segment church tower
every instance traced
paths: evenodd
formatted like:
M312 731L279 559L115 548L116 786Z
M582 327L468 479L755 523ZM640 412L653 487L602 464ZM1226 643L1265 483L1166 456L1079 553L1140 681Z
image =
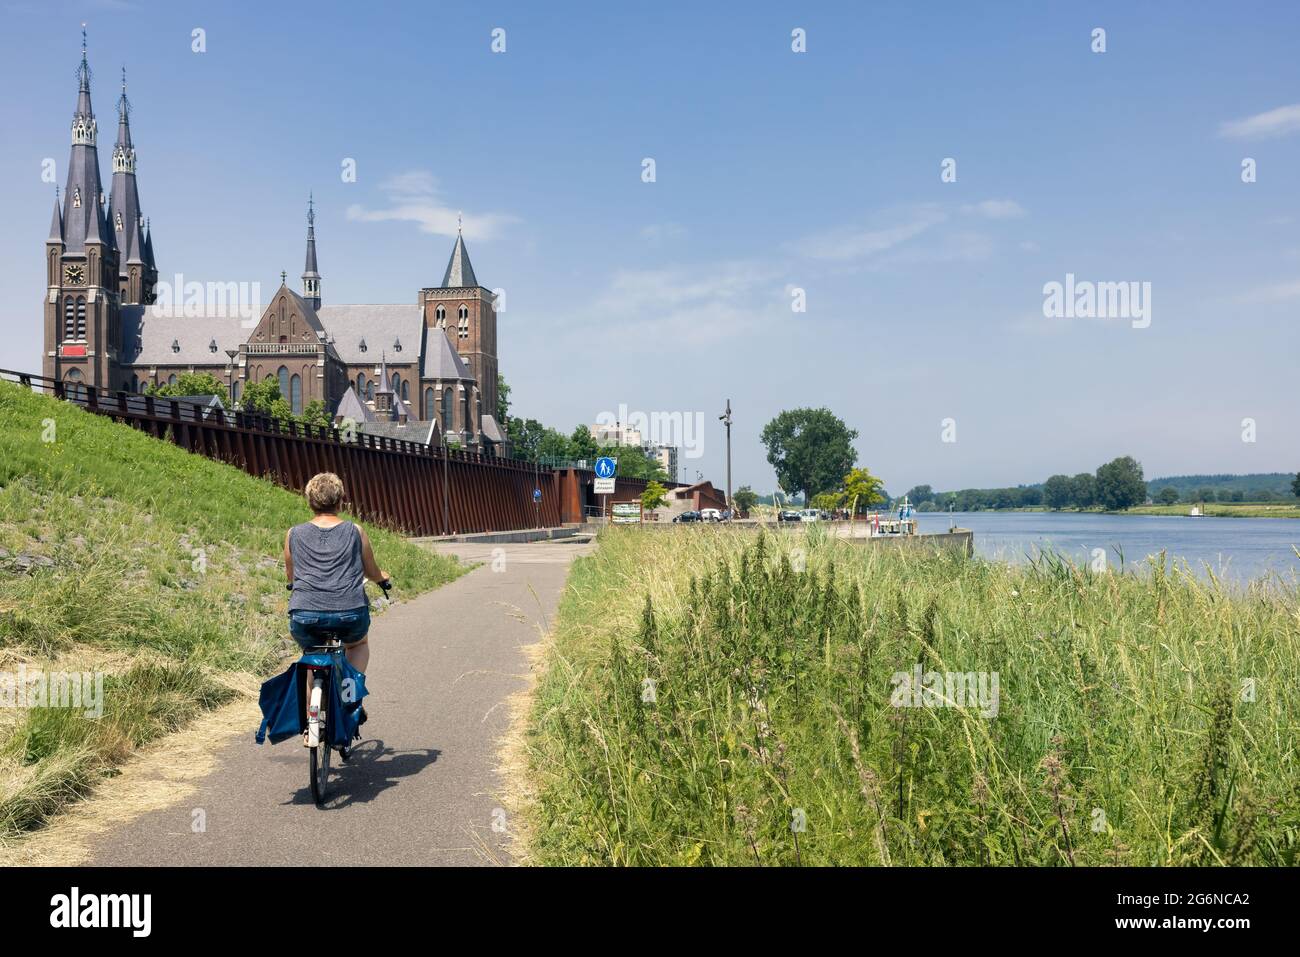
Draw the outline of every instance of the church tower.
M97 125L90 98L90 76L83 29L82 57L78 72L79 89L71 127L71 149L62 209L56 196L54 219L46 244L47 292L44 308L44 341L43 374L74 387L122 388L116 365L120 344L118 243L103 210L105 199L100 178L97 154Z
M440 286L422 292L426 328L444 331L468 366L475 380L472 397L467 398L465 419L472 424L475 439L477 439L482 415L498 416L497 397L498 375L496 298L492 292L478 283L460 228Z
M302 276L302 297L316 310L321 309L321 277L318 271L314 232L314 200L309 194L309 207L307 219L308 225L305 267Z
M154 301L158 270L152 261L151 246L145 239L145 222L140 208L136 171L136 153L132 142L129 121L131 107L126 95L126 75L123 67L122 78L122 92L117 105L119 120L117 138L112 154L113 171L109 223L119 254L119 296L121 304L150 304Z

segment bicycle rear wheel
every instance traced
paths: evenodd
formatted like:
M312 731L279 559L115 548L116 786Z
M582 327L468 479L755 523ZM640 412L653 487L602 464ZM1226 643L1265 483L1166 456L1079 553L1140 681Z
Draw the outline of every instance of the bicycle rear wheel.
M320 805L324 803L327 788L330 766L330 755L331 749L323 738L317 747L310 749L310 784L312 797L315 804Z

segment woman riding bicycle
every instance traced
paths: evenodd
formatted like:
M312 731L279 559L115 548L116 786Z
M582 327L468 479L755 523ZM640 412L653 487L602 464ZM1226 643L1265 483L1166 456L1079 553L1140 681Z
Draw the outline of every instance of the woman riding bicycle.
M305 651L337 636L342 641L349 664L364 674L369 661L368 632L370 624L369 606L364 584L367 578L387 589L391 585L388 575L377 565L366 533L358 526L337 516L345 495L342 481L333 473L318 473L306 484L305 495L315 516L310 521L291 527L286 536L284 550L286 573L291 589L289 612L291 635Z

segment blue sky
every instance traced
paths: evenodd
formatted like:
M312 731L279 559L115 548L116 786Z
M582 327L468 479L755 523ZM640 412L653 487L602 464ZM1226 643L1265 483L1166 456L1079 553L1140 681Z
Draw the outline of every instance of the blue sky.
M1086 470L1121 453L1137 456L1148 474L1300 469L1295 367L1300 356L1300 8L1292 3L1208 3L788 4L155 3L4 2L0 57L4 230L0 232L0 367L39 369L43 245L54 188L40 179L42 159L53 157L64 179L82 20L86 21L102 142L111 142L120 66L127 65L141 197L164 277L273 284L302 270L305 197L314 190L325 299L334 302L413 302L419 287L440 281L460 210L479 281L507 291L498 351L517 411L565 430L619 409L704 416L702 456L683 460L683 478L724 479L724 448L716 417L728 397L735 408L734 482L767 491L775 483L757 435L782 408L825 405L860 431L859 456L895 493L921 482L940 488L1012 484ZM1096 282L1150 282L1151 322L1043 317L1044 285L1070 274ZM792 29L806 29L807 53L791 52ZM1257 182L1242 183L1241 161L1256 160ZM791 311L794 287L806 290L807 312ZM941 182L943 159L956 159L956 182ZM1091 52L1095 27L1106 29L1106 53ZM193 29L206 31L207 52L191 52ZM357 182L342 181L343 159L356 159ZM505 53L491 51L493 29L505 29ZM656 182L641 181L644 158L655 159ZM1256 442L1242 442L1244 418L1255 420ZM956 442L942 442L944 419L954 420Z

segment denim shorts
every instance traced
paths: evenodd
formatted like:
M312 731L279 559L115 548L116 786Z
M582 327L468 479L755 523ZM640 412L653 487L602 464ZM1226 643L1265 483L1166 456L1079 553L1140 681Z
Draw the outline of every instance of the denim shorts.
M289 614L291 636L304 650L321 645L334 638L338 638L345 645L350 645L365 639L370 625L370 613L368 607L362 607L341 611L326 611L292 610Z

